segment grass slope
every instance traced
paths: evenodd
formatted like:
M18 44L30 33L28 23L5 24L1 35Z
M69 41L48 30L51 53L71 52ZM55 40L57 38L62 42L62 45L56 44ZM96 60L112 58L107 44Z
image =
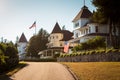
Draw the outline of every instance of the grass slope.
M77 63L61 63L67 65L77 76L79 79L80 80L120 80L120 62L81 62Z

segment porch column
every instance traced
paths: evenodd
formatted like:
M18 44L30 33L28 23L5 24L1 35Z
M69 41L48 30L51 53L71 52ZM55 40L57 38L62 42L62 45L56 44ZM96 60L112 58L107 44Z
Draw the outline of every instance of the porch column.
M53 48L51 54L52 56L53 58Z
M46 53L46 58L47 56L47 50L45 51Z

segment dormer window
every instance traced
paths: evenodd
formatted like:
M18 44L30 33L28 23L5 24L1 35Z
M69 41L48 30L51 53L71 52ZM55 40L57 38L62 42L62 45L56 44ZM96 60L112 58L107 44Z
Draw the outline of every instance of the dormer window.
M75 24L75 27L78 27L79 26L79 22Z

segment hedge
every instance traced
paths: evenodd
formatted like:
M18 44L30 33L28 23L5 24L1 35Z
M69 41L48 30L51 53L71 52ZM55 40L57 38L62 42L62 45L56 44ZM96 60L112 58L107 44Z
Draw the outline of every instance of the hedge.
M37 58L33 58L35 59L26 59L23 61L35 62L56 62L58 60L55 58L41 58L43 59Z
M18 54L17 50L13 43L9 42L11 43L0 43L0 73L3 73L9 70L17 65L18 65L19 61Z

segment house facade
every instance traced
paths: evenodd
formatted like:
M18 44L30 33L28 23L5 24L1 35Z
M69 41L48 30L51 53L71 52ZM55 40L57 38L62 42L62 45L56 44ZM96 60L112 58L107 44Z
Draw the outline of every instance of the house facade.
M73 20L72 23L73 21L73 26L74 30L73 31L74 35L74 39L70 42L78 43L78 44L86 41L94 37L98 36L102 36L106 38L107 39L109 35L108 32L109 34L109 29L108 25L104 24L99 24L94 22L90 20L91 15L92 17L92 12L88 9L89 8L84 5L81 9L79 13L77 15Z
M55 54L63 52L64 47L65 43L66 42L67 42L72 39L73 35L73 33L67 30L62 30L59 25L57 21L56 23L49 37L48 38L49 43L48 41L47 45L48 49L41 52L38 54L42 54L42 56L40 56L45 58L45 56L48 57L53 57ZM70 45L70 49L72 46L73 45Z
M17 43L17 47L19 56L19 60L24 60L25 58L26 51L25 50L27 46L28 43L26 38L23 32L18 42Z
M59 48L57 47L62 48L64 47L64 43L70 40L71 38L72 40L73 33L67 30L61 30L61 29L58 23L56 23L49 37L48 38L49 43L47 44L48 48L57 48L55 47ZM70 44L70 46L71 46L71 45Z

